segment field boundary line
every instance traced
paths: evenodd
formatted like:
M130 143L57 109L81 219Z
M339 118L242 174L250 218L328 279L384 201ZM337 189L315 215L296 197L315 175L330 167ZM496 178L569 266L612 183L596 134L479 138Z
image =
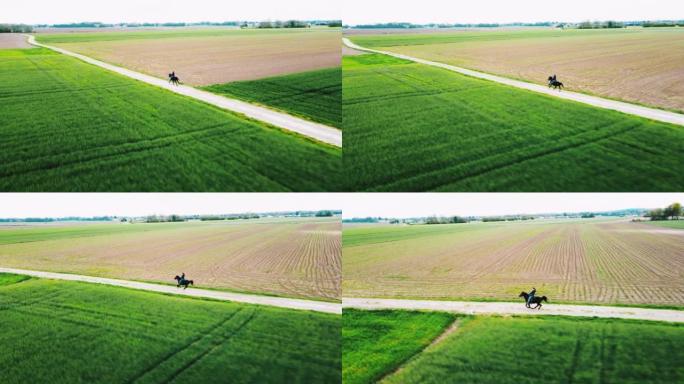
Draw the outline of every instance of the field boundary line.
M421 355L427 351L433 348L445 340L449 336L458 330L460 326L461 320L460 318L456 318L451 324L447 325L441 334L436 337L426 346L402 362L399 366L383 375L380 379L375 382L379 383L382 382L388 378L397 374L404 370L407 365L411 363Z
M31 276L40 278L73 281L100 284L181 296L185 296L260 305L300 310L304 310L335 314L342 314L342 304L310 300L295 299L247 294L192 288L182 289L175 286L99 277L62 273L39 271L0 267L0 273L6 273Z
M418 310L459 313L473 315L523 315L536 316L540 315L586 317L613 318L684 323L684 311L673 310L630 307L580 305L550 304L544 304L541 310L534 310L525 308L523 301L517 302L473 302L451 301L419 300L391 299L361 298L342 298L342 307L366 310Z
M468 76L491 81L510 86L564 99L570 100L600 108L618 111L623 113L646 118L658 121L677 125L684 126L684 114L642 106L626 102L618 101L571 91L558 91L542 85L512 79L438 62L417 58L411 56L385 51L378 50L362 47L343 37L344 44L349 48L372 53L376 53L435 67L441 68Z
M73 52L64 49L43 44L36 41L34 35L27 35L28 43L35 46L49 49L62 54L76 58L80 60L145 83L216 106L222 109L238 113L252 119L258 120L277 127L338 147L342 147L342 131L336 128L313 122L262 106L226 97L185 85L172 85L168 81L118 66L107 63Z

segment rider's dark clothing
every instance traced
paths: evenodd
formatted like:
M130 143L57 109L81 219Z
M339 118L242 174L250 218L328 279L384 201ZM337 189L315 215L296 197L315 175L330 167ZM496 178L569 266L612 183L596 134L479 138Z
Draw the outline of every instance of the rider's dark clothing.
M536 289L532 288L534 289L528 294L528 298L527 303L529 305L534 297L536 293Z

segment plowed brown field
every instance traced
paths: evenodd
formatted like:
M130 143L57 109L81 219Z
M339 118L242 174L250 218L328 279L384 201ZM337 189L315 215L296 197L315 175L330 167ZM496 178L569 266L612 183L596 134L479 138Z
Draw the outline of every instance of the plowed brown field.
M294 297L314 298L332 300L340 297L340 238L341 231L339 219L312 219L262 220L243 222L209 222L154 224L83 225L50 227L47 234L45 226L0 230L0 266L149 281L174 283L173 276L185 272L188 278L194 280L198 288L217 288Z
M200 86L261 78L339 66L341 61L340 41L342 32L338 29L325 29L262 31L229 29L225 30L205 30L161 31L148 31L131 34L123 32L107 34L100 39L86 34L74 34L61 38L57 35L37 35L38 41L59 47L107 62L165 79L174 70L185 84Z
M399 227L365 227L345 228L343 256L344 282L344 296L447 299L480 299L515 300L519 292L535 286L539 294L547 296L553 301L617 304L657 304L684 305L684 231L655 231L652 226L626 221L575 221L492 224L469 224Z

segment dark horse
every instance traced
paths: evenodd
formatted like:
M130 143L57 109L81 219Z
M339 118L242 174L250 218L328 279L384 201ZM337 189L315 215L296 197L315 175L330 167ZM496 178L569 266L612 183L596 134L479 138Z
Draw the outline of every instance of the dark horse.
M564 86L563 83L557 80L555 74L554 76L550 76L548 79L548 86L552 88L557 89L560 91Z
M531 303L533 303L537 305L533 308L531 308L529 304L527 303L529 295L529 294L524 291L520 293L519 297L523 297L525 301L527 309L528 308L535 309L541 309L542 305L542 301L547 302L547 297L545 296L535 296L531 301Z
M174 279L177 281L177 287L179 287L183 286L185 290L188 286L189 285L194 285L194 284L193 280L189 280L179 277L181 276L176 275Z
M175 74L175 71L169 74L168 73L169 81L169 82L175 85L179 85L180 83L179 77Z

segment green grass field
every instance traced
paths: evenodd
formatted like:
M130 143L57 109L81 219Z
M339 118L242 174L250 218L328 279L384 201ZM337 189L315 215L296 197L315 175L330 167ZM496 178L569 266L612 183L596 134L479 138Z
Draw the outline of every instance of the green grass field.
M402 365L399 370L382 381L388 383L494 383L498 384L569 383L673 383L684 381L684 369L680 363L684 357L684 351L678 347L684 340L684 328L678 324L612 319L569 318L556 316L520 317L468 316L460 318L456 330L439 342L429 347ZM362 338L358 336L370 324L392 322L393 332L400 334L403 330L407 339L412 339L410 328L415 320L392 321L401 315L386 312L354 311L355 323L350 324L345 317L343 330L344 358L361 350L347 350L347 346L355 346ZM380 331L375 337L376 349L382 350L384 332ZM374 343L372 339L365 339L361 346ZM343 364L343 377L347 375L347 365ZM346 329L360 324L358 331ZM373 379L364 379L357 382L370 383ZM385 374L393 372L393 368L384 370ZM395 363L400 360L397 355Z
M348 190L364 191L677 191L684 187L680 172L684 165L684 158L680 156L684 135L682 127L660 123L521 90L435 68L377 55L343 57L343 124L345 132L344 164Z
M250 81L243 81L213 85L203 88L209 91L250 102L254 102L279 109L292 114L324 124L336 127L342 127L341 100L342 95L341 74L341 68L330 68L326 69L311 71Z
M4 138L0 147L0 191L314 191L338 189L341 163L341 150L255 122L190 99L114 74L77 60L42 49L0 51L0 134Z
M678 229L684 229L684 220L675 220L673 221L652 221L648 222L649 224L658 226L662 227Z
M194 299L91 284L38 279L32 279L13 284L3 284L7 277L0 274L0 310L3 320L0 324L0 342L4 348L0 353L3 381L10 383L121 383L256 382L339 383L341 366L340 339L341 317L317 313Z
M343 314L343 327L342 331L343 347L343 383L348 384L357 384L375 382L424 349L454 321L455 315L443 313L396 311L381 311L369 312L350 309L344 309Z

